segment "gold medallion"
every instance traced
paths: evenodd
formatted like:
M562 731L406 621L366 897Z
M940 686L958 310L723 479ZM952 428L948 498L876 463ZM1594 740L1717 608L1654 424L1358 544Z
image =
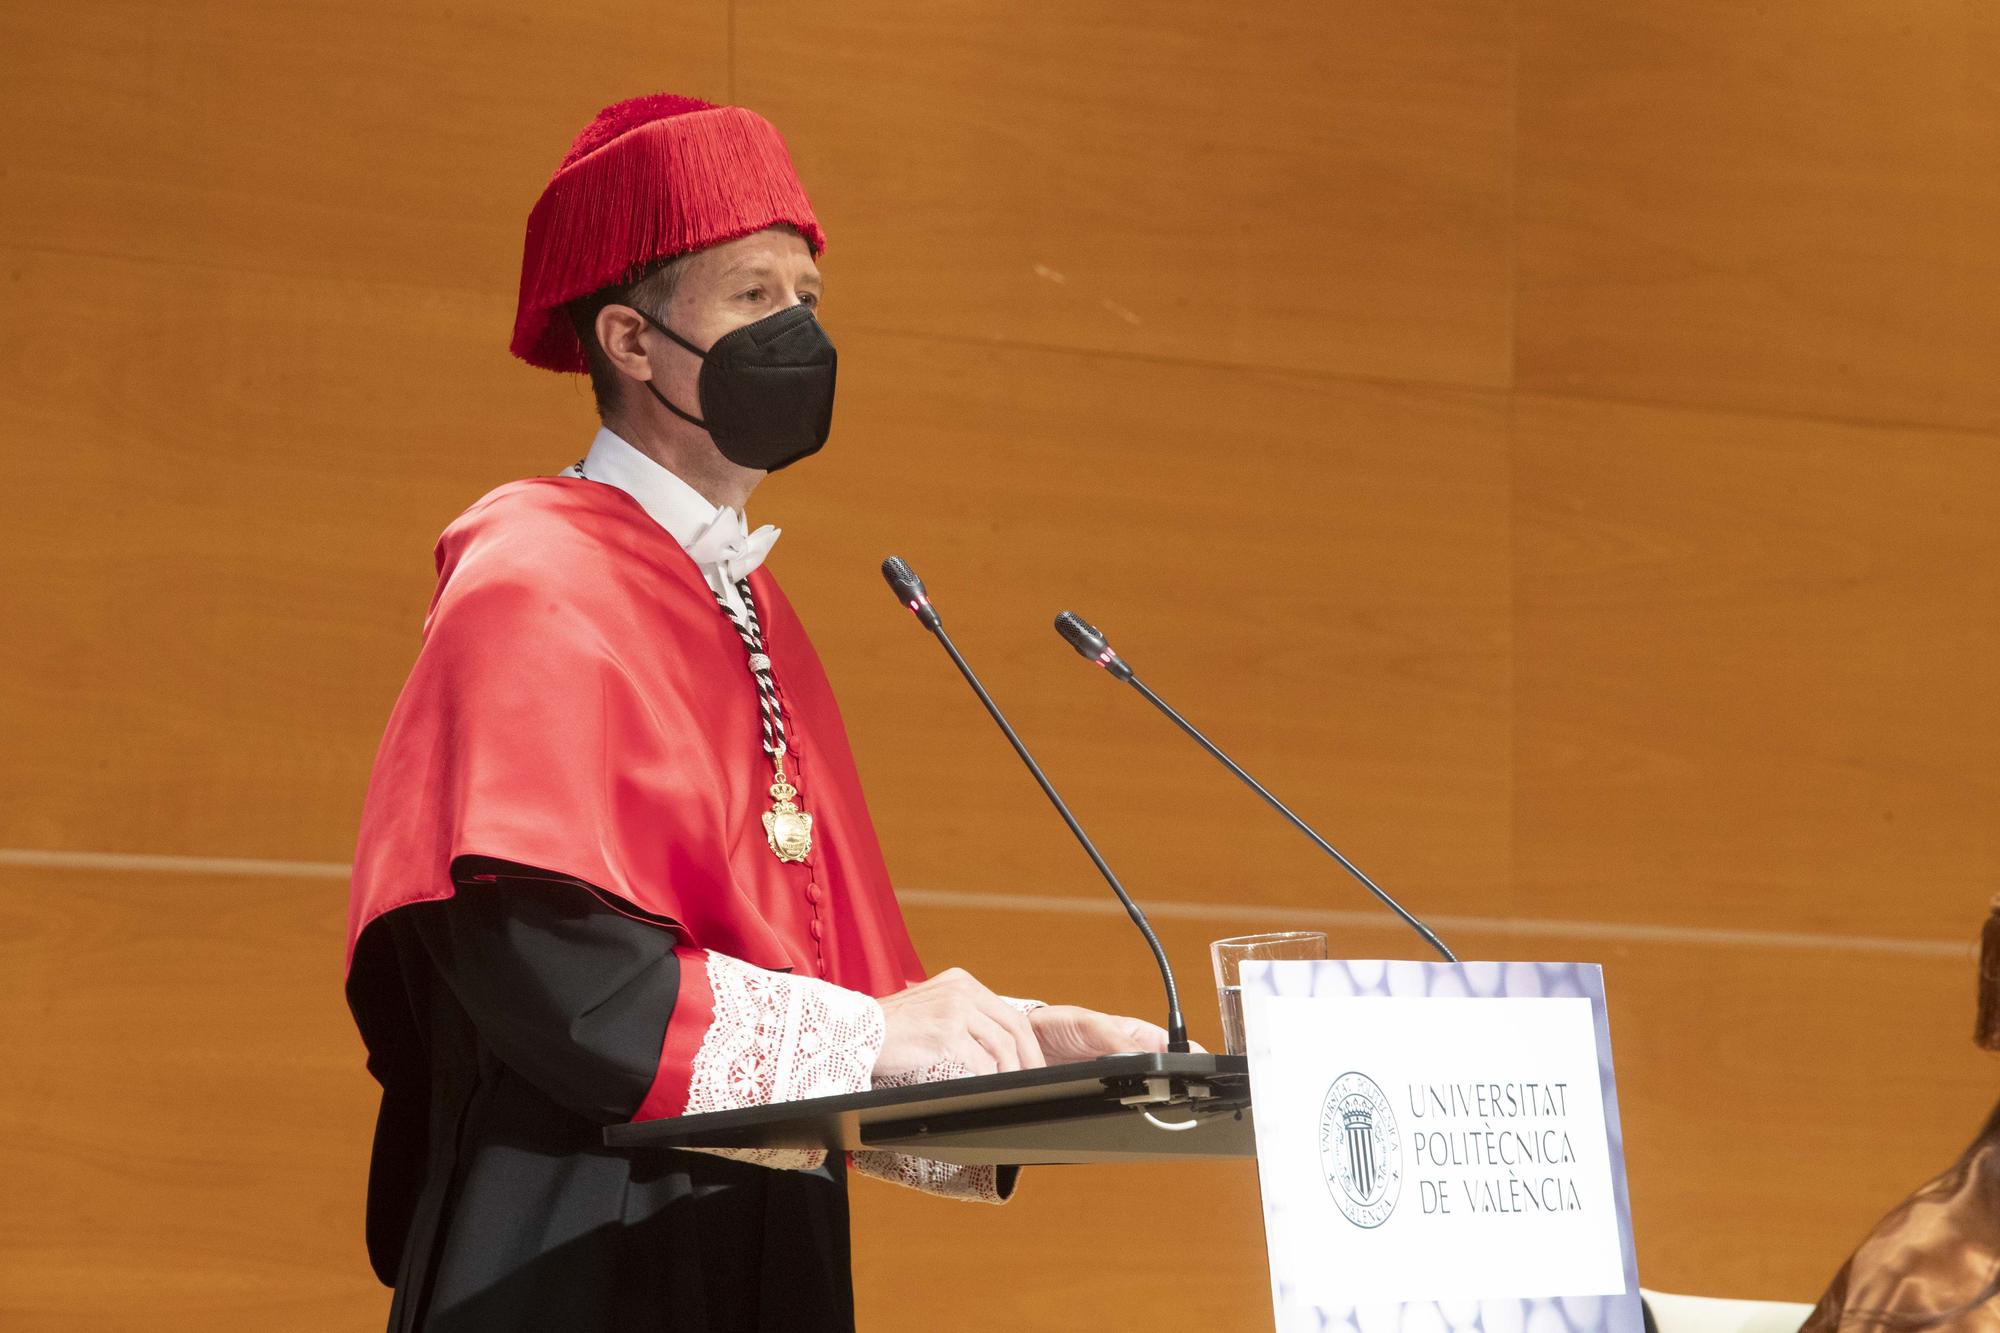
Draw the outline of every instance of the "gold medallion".
M781 862L802 862L810 853L813 816L800 810L793 800L797 793L779 765L776 771L776 779L770 790L774 808L762 815L768 845Z

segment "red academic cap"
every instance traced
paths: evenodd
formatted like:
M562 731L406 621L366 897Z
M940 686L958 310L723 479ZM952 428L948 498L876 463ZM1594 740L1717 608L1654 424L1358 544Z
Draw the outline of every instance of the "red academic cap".
M583 350L561 306L621 279L637 265L711 246L781 223L798 227L816 256L826 241L776 127L752 111L669 94L624 100L601 111L574 141L528 218L512 352L530 364L555 371L584 372L587 368Z

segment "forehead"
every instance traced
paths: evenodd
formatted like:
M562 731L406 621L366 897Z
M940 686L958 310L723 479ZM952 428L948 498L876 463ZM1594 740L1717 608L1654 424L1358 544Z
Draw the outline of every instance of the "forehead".
M704 249L689 257L686 278L717 281L749 273L764 273L788 277L794 280L817 279L819 275L808 245L804 238L788 228L773 227Z

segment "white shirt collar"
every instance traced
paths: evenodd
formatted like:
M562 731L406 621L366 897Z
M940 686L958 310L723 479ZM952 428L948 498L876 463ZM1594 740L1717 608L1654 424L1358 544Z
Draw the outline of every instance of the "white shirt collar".
M626 492L689 553L712 584L733 585L762 564L782 530L769 525L750 531L743 513L730 506L716 507L684 480L608 429L600 426L583 460L581 474L573 464L562 473L610 485Z

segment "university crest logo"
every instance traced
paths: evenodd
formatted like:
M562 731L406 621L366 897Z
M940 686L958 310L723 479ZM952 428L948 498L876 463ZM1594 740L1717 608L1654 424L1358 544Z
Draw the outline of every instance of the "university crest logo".
M1349 1071L1335 1080L1326 1093L1319 1122L1319 1149L1322 1172L1334 1202L1350 1222L1365 1229L1381 1225L1392 1213L1400 1196L1402 1148L1399 1131L1390 1103L1377 1084L1363 1073Z

